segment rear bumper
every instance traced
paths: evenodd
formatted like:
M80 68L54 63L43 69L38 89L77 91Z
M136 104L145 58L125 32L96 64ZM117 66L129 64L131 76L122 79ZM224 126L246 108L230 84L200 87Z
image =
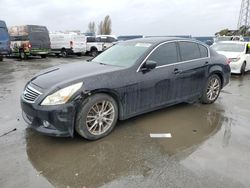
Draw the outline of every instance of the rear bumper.
M62 105L52 106L42 106L32 103L28 103L21 99L21 105L23 113L23 117L25 121L29 124L29 127L35 130L40 133L51 136L62 137L73 137L74 133L74 124L76 111L74 102Z
M43 50L42 48L41 50L37 49L33 49L29 50L25 50L24 53L27 55L45 55L49 54L50 51L45 49ZM19 49L16 49L12 50L12 55L15 56L20 56Z

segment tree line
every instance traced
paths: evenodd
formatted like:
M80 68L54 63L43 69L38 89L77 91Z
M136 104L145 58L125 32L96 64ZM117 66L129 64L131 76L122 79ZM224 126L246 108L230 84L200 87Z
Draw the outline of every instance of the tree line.
M229 30L228 28L220 30L219 32L215 33L216 37L217 35L224 36L230 36L239 35L247 37L250 37L250 30L249 32L250 27L248 26L243 26L245 25L241 26L238 30Z
M112 28L111 30L112 24L111 19L109 15L108 15L106 16L105 16L104 20L99 23L97 27L98 27L98 34L101 35L110 35L112 32ZM88 27L87 33L88 31L88 33L92 33L96 34L96 29L97 31L96 24L94 21L90 21L92 22L89 22Z

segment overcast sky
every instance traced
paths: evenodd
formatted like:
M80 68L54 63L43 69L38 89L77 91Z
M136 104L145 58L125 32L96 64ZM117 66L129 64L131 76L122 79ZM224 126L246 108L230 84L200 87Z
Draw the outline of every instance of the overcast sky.
M94 21L98 24L107 14L111 16L112 22L112 28L113 34L119 35L130 34L157 35L177 35L190 34L194 36L212 35L217 31L224 28L236 29L240 8L241 0L165 0L79 0L0 0L0 20L5 20L8 26L17 25L30 24L43 25L47 26L50 31L67 30L77 30L86 31L89 21Z

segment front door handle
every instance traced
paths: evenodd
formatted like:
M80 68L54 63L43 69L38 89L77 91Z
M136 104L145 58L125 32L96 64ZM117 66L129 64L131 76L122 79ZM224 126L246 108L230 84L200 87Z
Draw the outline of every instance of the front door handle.
M177 68L174 69L174 74L178 74L182 72Z
M207 61L203 64L206 65L210 62Z

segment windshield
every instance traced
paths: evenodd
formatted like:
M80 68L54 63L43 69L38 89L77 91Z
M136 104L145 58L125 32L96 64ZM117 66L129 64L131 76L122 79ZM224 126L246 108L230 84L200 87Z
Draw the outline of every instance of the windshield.
M110 48L102 53L92 60L94 62L117 66L126 67L132 66L151 45L150 43L130 43L128 44L118 44Z
M245 44L243 43L244 44L230 43L216 43L218 44L214 44L212 47L215 51L219 51L232 52L244 52L245 48Z

